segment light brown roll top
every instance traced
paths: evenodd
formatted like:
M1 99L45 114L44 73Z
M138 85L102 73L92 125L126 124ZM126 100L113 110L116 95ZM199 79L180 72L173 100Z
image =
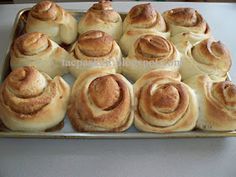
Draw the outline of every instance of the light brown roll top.
M129 25L135 28L150 28L155 26L156 25L157 30L160 31L166 31L166 24L162 16L157 12L155 10L150 3L146 3L148 4L142 4L134 6L128 13L124 23L124 30L126 30L126 29Z
M19 57L23 55L30 56L37 55L43 52L47 52L52 49L52 45L47 36L44 34L36 32L31 32L33 33L27 33L23 35L16 39L12 48L12 52L14 53L16 57Z
M167 23L167 24L189 28L191 29L191 32L198 33L208 33L209 31L210 30L208 25L205 20L200 13L198 13L195 9L189 8L177 8L164 12L163 16ZM171 31L174 33L178 33L178 31Z
M195 125L198 115L196 98L192 90L185 84L180 81L180 76L178 73L169 71L151 71L142 77L135 83L134 87L136 102L135 123L138 129L145 131L156 132L166 132L185 131L193 129Z
M131 86L128 82L122 75L118 74L111 73L106 70L92 70L82 74L76 81L73 87L72 94L72 98L69 107L68 114L74 128L79 131L124 131L131 125L132 121L132 115L131 111L132 101L132 91Z
M48 82L47 78L36 70L32 68L26 67L21 69L17 69L11 73L4 83L6 83L5 88L4 90L3 88L3 97L5 101L5 102L10 108L16 112L25 114L29 114L34 113L41 109L45 106L50 103L51 99L55 96L55 86L51 85L52 87L45 90L44 90L47 86Z
M206 39L192 47L191 52L193 59L195 60L199 63L204 65L208 65L214 67L211 69L217 69L222 71L226 73L230 68L231 66L231 56L229 51L225 46L224 44L219 41L215 41L212 39Z
M161 60L170 61L176 59L178 56L178 52L173 44L169 41L163 37L155 35L146 35L142 36L135 42L134 47L135 52L135 56L138 60L157 61L163 61ZM129 55L133 55L131 51Z
M114 41L112 37L104 32L100 31L90 31L85 33L80 36L77 43L77 47L75 49L75 57L76 55L77 49L79 50L85 55L93 57L101 57L106 55L109 54L110 51L111 53L113 46L114 48L113 43Z
M152 124L159 126L169 126L176 123L185 113L188 107L189 97L188 92L182 83L178 82L181 80L176 80L169 77L167 72L164 73L160 78L156 77L141 89L138 99L139 99L139 112L144 119L151 119ZM167 81L163 81L164 78ZM157 118L154 117L159 117Z
M48 129L58 125L64 118L69 97L70 92L70 88L68 84L59 76L58 76L53 79L50 78L47 74L41 73L33 67L27 67L18 68L11 72L0 87L0 109L1 113L0 117L5 126L11 130L24 131L44 131Z
M91 69L98 68L113 68L117 71L119 72L120 68L120 62L122 58L122 54L120 49L118 45L114 39L108 34L102 31L95 30L91 30L86 32L81 35L80 36L76 43L72 46L70 53L71 53L71 57L70 57L72 62L80 64L80 68L75 65L69 68L72 75L76 77L80 75L81 73Z
M108 110L116 105L119 101L121 96L120 89L120 88L114 77L108 75L94 80L89 87L89 92L92 99L96 106L102 109L107 110Z
M61 14L64 13L64 10L56 4L54 2L50 1L41 1L32 8L31 12L30 12L33 17L39 19L43 21L57 20L58 16L59 18Z
M108 0L101 0L97 3L93 4L93 7L92 5L91 9L96 10L113 10L112 5L111 7L111 2Z
M212 90L211 92L213 96L217 103L220 103L224 107L230 111L235 111L235 116L236 114L236 84L235 86L232 82L226 81L225 82L221 82L215 83L213 85ZM236 121L236 118L235 119Z
M168 12L166 18L167 16L168 21L169 21L176 25L188 27L195 26L198 22L200 20L199 18L201 17L194 9L190 8L175 8L177 9L173 9Z
M186 83L191 86L194 90L198 98L200 114L199 119L197 123L197 127L204 130L215 131L227 131L236 130L236 85L229 81L216 82L210 79L210 77L206 75L197 75L186 80Z
M90 25L88 24L93 24L100 21L115 23L119 21L120 19L120 15L115 11L114 10L111 5L111 1L101 0L97 3L93 4L93 6L92 7L88 9L85 19L86 19L85 24Z
M10 74L6 81L7 85L7 86L16 96L24 98L29 98L36 95L40 95L43 91L44 89L47 85L47 79L41 73L34 69L29 67L25 67L25 68L15 70L15 71Z
M2 91L3 97L5 104L9 106L14 112L24 114L18 118L26 118L35 114L50 103L52 99L56 96L57 92L57 85L49 76L41 74L41 73L32 67L23 67L25 68L20 68L13 71L7 78L4 82L4 87ZM66 89L65 87L62 89Z

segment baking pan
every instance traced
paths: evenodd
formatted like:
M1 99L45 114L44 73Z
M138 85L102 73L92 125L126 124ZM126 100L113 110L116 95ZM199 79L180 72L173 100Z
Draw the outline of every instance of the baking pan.
M69 121L67 115L64 122L64 126L61 130L53 132L23 132L1 131L0 133L0 137L4 138L28 138L65 139L85 138L88 139L134 139L169 138L199 138L222 137L236 137L236 131L226 132L211 132L199 130L195 130L187 132L175 133L167 133L163 134L157 133L148 133L140 132L133 126L125 132L121 133L83 133L75 132L72 127ZM28 8L20 11L17 15L13 26L11 35L10 36L9 45L7 49L5 58L2 62L0 73L0 83L2 83L11 70L9 65L10 61L10 48L14 40L24 32L24 28L28 13L30 9ZM85 12L81 10L66 10L78 19L82 16ZM69 74L62 77L72 86L74 79ZM124 19L126 13L120 13L122 18ZM228 80L232 80L231 79L228 73Z

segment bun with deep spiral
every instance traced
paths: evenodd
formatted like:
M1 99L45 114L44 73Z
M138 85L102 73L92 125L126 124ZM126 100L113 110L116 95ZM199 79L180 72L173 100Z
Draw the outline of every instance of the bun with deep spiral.
M25 66L33 66L37 68L39 70L48 74L49 76L54 77L57 75L61 75L65 74L68 70L64 65L63 67L63 62L68 60L69 56L69 54L62 48L56 43L51 40L44 34L36 32L31 32L33 33L27 33L17 38L14 43L12 47L10 52L11 58L10 62L12 70Z
M41 73L33 67L23 67L12 71L0 87L0 119L6 127L13 131L26 131L31 132L40 131L44 131L51 128L56 126L63 121L66 112L70 91L70 87L60 76L56 76L53 80L47 74Z
M191 88L185 84L180 81L181 78L179 73L175 72L167 71L154 71L144 74L134 85L135 105L135 125L139 130L147 132L166 133L177 132L190 131L195 127L198 116L198 105L196 96Z
M122 20L120 15L112 8L111 3L110 1L102 0L101 0L97 3L93 4L93 5L80 20L78 28L79 33L82 34L88 31L93 30L98 30L103 31L109 34L110 35L117 41L119 40L122 33Z
M197 75L186 80L186 83L193 88L196 94L198 99L200 112L199 119L197 123L197 127L203 130L214 131L227 131L236 130L236 85L229 81L225 81L217 82L213 81L206 75Z
M89 69L94 68L113 68L117 70L115 71L119 71L119 67L118 67L122 57L122 54L120 49L118 45L114 39L109 35L104 32L100 31L89 31L79 36L78 40L73 46L71 52L71 61L72 65L69 68L70 72L76 77L83 72Z
M84 73L79 76L76 81L72 89L72 94L71 99L69 104L68 113L69 118L73 126L77 131L94 132L119 132L127 130L131 125L133 121L133 113L132 109L133 103L133 93L132 86L123 76L119 74L115 74L114 70L104 69L95 69Z
M183 80L184 80L192 76L200 74L206 74L210 76L210 78L216 81L221 81L225 80L227 76L227 72L230 70L231 64L231 56L229 51L224 44L219 41L215 41L215 40L209 38L202 41L198 43L194 46L187 49L185 54L184 54L180 71Z
M32 8L29 13L26 24L26 32L40 32L46 34L54 41L59 44L63 43L65 44L69 44L73 43L76 39L78 31L77 28L77 20L69 13L55 3L51 1L41 1Z
M123 34L120 41L120 45L123 53L126 55L128 54L130 48L135 42L139 37L145 34L151 34L158 35L162 36L166 38L169 38L170 34L168 30L165 22L163 18L159 12L155 11L155 9L151 6L150 2L146 4L140 4L135 6L130 10L125 19L123 23Z
M132 47L127 57L124 59L122 71L126 76L132 80L137 80L142 75L147 72L154 69L156 69L178 71L180 67L180 61L181 57L180 54L173 44L169 41L163 37L155 35L144 35L139 38Z
M200 13L194 9L190 8L176 8L167 11L163 13L163 16L170 30L171 34L171 41L175 44L177 48L180 52L184 52L186 48L190 45L194 45L194 44L210 37L211 36L211 32L209 27L207 23Z

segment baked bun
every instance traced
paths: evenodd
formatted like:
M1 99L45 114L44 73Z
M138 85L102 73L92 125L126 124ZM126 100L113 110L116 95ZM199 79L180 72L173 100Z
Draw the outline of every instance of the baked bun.
M0 118L4 125L11 130L16 131L36 132L40 131L44 131L58 125L64 118L66 112L70 91L70 87L60 76L56 76L53 80L47 74L41 73L33 67L25 67L19 68L11 72L0 87Z
M210 37L211 36L211 32L209 27L207 23L200 13L194 9L190 8L176 8L167 11L163 13L163 16L166 22L171 33L171 41L175 44L177 48L180 52L184 52L188 45L194 45L194 44Z
M129 12L124 20L123 25L123 34L120 41L120 44L123 54L127 55L129 50L131 47L139 37L145 34L154 34L162 36L166 38L170 37L170 33L169 33L165 22L163 18L159 12L155 11L155 9L151 6L150 2L146 4L142 4L134 6Z
M74 42L76 40L77 36L77 20L69 13L55 3L51 1L41 1L32 8L29 13L26 24L26 32L41 32L48 35L52 40L59 44L63 43L66 44L70 44Z
M236 85L229 81L214 82L206 75L198 75L193 77L186 80L186 83L193 88L197 96L199 104L199 118L197 123L197 127L203 130L214 131L227 131L236 130Z
M133 93L132 86L129 81L119 74L115 74L114 70L102 69L95 69L84 73L79 76L75 82L72 89L72 94L68 109L68 115L71 122L73 126L77 131L96 132L119 132L127 130L131 125L133 121L133 113L132 109L133 101Z
M183 58L182 63L180 70L181 75L183 80L184 80L192 76L200 74L206 74L210 76L210 78L216 81L221 81L225 80L227 76L227 72L230 70L231 64L231 56L229 51L219 40L218 42L212 39L206 39L192 47L187 49L185 55L181 58Z
M79 33L82 34L88 31L93 30L98 30L103 31L111 35L117 42L120 38L122 33L122 20L120 15L112 8L111 3L110 1L102 0L98 1L100 2L93 4L94 5L90 8L89 8L85 15L82 17L79 23L78 28Z
M135 125L139 130L147 132L166 133L179 132L190 131L195 127L198 116L198 105L196 96L191 88L185 84L180 81L180 74L176 72L166 71L156 71L154 70L144 75L134 84L135 106Z
M44 34L36 32L31 32L33 33L27 33L17 38L12 46L11 51L10 53L11 57L10 63L12 70L19 68L23 66L34 66L39 70L48 74L49 76L54 77L57 75L62 75L69 71L68 70L63 64L63 62L67 61L69 57L69 54L62 48L56 43L51 40Z
M119 70L118 66L121 60L122 56L121 50L116 42L111 36L104 32L100 31L89 31L79 36L78 40L73 46L71 52L71 66L69 67L71 74L75 76L76 77L81 73L89 69L94 68L114 68L118 71Z
M181 59L180 55L178 51L172 43L163 37L155 35L144 35L139 38L131 48L130 53L129 51L128 57L125 58L123 64L122 73L132 80L137 80L142 75L147 72L154 69L156 69L178 71L180 66L180 59Z

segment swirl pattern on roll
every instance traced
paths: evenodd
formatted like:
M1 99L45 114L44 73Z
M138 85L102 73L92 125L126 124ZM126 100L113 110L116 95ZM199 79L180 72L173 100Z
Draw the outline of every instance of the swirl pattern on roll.
M192 47L187 49L185 54L183 58L183 60L180 71L183 79L186 79L192 76L200 74L205 74L209 75L211 79L218 81L222 81L226 79L227 75L227 73L230 69L231 65L231 55L229 51L225 45L219 41L215 41L215 40L209 38L204 40Z
M76 40L77 34L77 22L75 18L69 13L55 3L51 1L41 1L32 8L29 13L26 24L26 32L41 32L48 35L52 40L59 44L63 43L67 44L71 44L72 43Z
M180 52L184 52L188 45L194 45L194 44L210 37L211 36L211 32L209 27L207 23L200 13L194 9L190 8L176 8L167 11L163 13L163 16L170 30L171 34L171 40L176 46Z
M79 76L76 81L73 87L72 91L72 95L68 110L68 115L74 128L78 131L95 132L120 132L125 130L129 128L133 121L133 113L132 109L133 101L133 93L132 86L122 75L114 73L114 70L102 69L104 70L95 69L84 73Z
M126 76L133 80L137 80L141 75L153 69L170 70L174 71L178 71L180 67L180 61L181 57L178 51L172 43L163 37L155 35L143 35L138 39L132 47L128 55L129 56L124 59L124 65L122 71Z
M82 34L88 31L93 30L100 30L105 32L112 36L117 42L120 38L122 33L122 20L120 15L112 8L111 3L110 1L102 0L98 1L100 2L93 4L94 5L90 8L89 8L85 15L82 17L79 23L78 30L79 28L79 33Z
M63 120L66 112L67 104L69 99L70 89L69 85L59 76L58 76L53 79L50 78L47 74L41 73L33 67L23 67L17 69L10 73L10 74L3 83L0 88L0 109L1 113L0 118L4 125L11 130L18 131L44 131L57 125Z
M179 73L175 72L167 71L156 71L154 70L144 75L134 84L135 104L135 125L139 130L147 132L166 133L177 132L190 131L195 127L198 116L198 105L196 97L192 89L185 84L180 81L181 78Z
M12 70L25 66L33 66L37 68L39 70L46 73L52 77L54 77L57 75L61 75L66 74L68 70L66 66L63 65L63 62L68 60L69 56L69 54L62 48L57 44L48 38L47 35L41 33L35 32L31 32L33 33L27 33L19 37L15 40L10 52L11 58L10 62Z
M139 37L145 34L154 34L162 36L166 38L169 38L170 34L169 33L165 22L163 18L159 12L155 11L155 10L150 3L146 3L148 4L142 4L134 6L129 12L126 17L123 23L123 34L120 41L120 45L123 53L126 55L128 54L130 48L135 42Z
M214 131L227 131L236 130L236 85L229 81L225 81L217 82L213 81L206 75L197 75L186 80L186 83L194 89L196 94L198 98L200 113L199 119L197 123L197 127L203 130Z
M114 68L118 71L119 70L118 65L121 60L122 56L121 50L116 42L111 36L104 32L100 31L88 31L80 36L78 40L73 46L71 52L71 62L74 62L75 65L70 67L70 72L76 77L80 74L86 70L93 68ZM75 66L78 65L80 66Z

